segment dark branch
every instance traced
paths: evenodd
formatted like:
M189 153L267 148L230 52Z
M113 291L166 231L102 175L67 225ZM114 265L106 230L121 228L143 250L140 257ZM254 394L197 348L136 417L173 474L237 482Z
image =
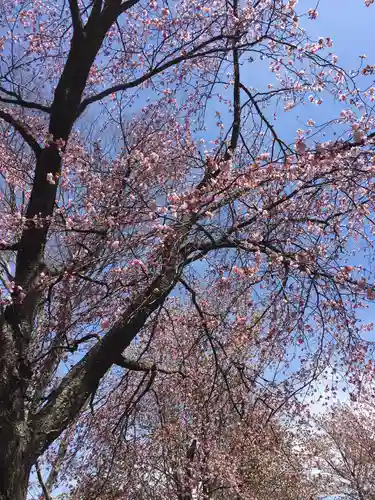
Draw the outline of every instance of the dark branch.
M39 144L30 132L28 132L26 128L23 124L13 117L7 112L3 110L0 110L0 118L9 124L18 132L33 151L38 158L42 150L41 146Z
M45 500L52 500L52 498L46 485L44 481L41 473L40 468L38 461L36 463L36 470L38 481L42 489Z
M238 141L240 132L241 114L240 91L240 79L239 56L238 49L236 46L237 40L233 40L233 56L234 76L233 99L234 109L232 131L230 143L230 148L233 153L237 146ZM234 4L235 14L237 10L237 0L236 0ZM237 37L239 34L237 32Z
M12 244L1 244L0 242L0 251L17 251L19 248L19 242Z
M115 364L121 367L132 371L136 371L147 372L156 371L162 373L171 375L173 374L177 374L185 377L185 374L179 370L170 370L157 366L154 362L150 361L140 361L132 360L123 356L117 359Z
M38 110L47 113L51 112L50 106L45 106L41 104L29 101L24 100L20 95L15 92L8 90L0 85L0 92L1 92L13 98L7 98L0 96L0 101L9 104L18 105L25 108Z
M285 155L287 150L291 153L293 152L279 137L276 132L274 128L262 111L258 103L254 97L244 84L240 83L239 86L246 93L249 98L250 102L252 103L256 110L260 118L265 124L268 129L271 133L275 141L279 144L280 148Z
M173 267L164 270L144 292L139 295L127 308L122 316L104 336L70 371L62 380L58 388L50 394L44 407L35 415L33 425L35 431L34 440L34 449L43 452L53 440L57 438L70 422L97 387L101 379L110 367L118 361L123 352L146 322L150 316L164 301L177 281L179 274ZM175 266L179 269L179 262Z
M79 8L77 0L69 0L69 5L71 14L73 29L73 37L77 36L81 37L83 33L83 29L82 24Z
M184 61L197 57L203 57L212 53L227 52L232 49L227 47L219 48L216 47L203 52L199 52L200 50L209 45L220 40L234 38L223 35L219 35L207 41L203 42L200 44L188 54L177 57L149 71L142 76L135 80L111 87L93 96L87 98L83 100L79 108L79 114L82 114L85 109L91 104L100 100L114 93L136 87L155 76L161 73L167 69Z

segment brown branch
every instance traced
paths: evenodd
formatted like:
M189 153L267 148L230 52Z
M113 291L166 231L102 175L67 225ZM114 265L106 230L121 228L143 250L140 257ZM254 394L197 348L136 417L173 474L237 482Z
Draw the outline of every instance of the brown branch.
M65 436L60 442L55 463L53 465L49 475L46 482L46 486L49 491L53 491L52 490L55 484L62 464L67 452L68 446L67 440L69 439Z
M38 461L36 461L36 472L38 480L39 483L42 489L45 499L46 500L52 500L52 498L46 485L43 479L40 469Z
M73 29L73 37L76 36L81 37L83 33L83 28L80 13L78 4L77 0L69 0L69 6L71 14Z
M149 361L140 361L132 360L123 356L121 356L116 360L115 364L123 368L133 371L149 372L154 371L170 375L175 374L181 375L183 378L187 376L180 370L170 370L157 366L155 362Z
M45 106L41 104L29 101L24 100L20 95L15 92L8 90L0 85L0 92L1 92L14 99L7 98L0 96L0 102L5 102L3 103L18 105L24 108L33 109L47 113L51 112L50 106Z
M110 87L95 95L87 98L83 100L79 108L78 115L82 114L89 105L102 99L114 93L136 87L155 76L161 73L167 69L180 63L187 60L198 57L202 57L214 53L223 52L227 52L231 49L227 47L219 48L216 47L199 53L199 51L212 43L225 39L232 39L233 37L223 35L219 35L198 45L197 47L187 54L179 56L149 71L137 79L129 82Z
M42 150L41 146L39 144L30 132L27 131L26 127L9 113L3 110L0 110L0 118L9 124L18 132L33 151L38 158Z

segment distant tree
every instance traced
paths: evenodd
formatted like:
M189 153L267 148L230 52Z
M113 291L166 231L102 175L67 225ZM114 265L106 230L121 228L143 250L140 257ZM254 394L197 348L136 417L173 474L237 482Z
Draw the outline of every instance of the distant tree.
M322 417L317 420L317 431L312 434L312 438L307 447L316 460L316 466L319 471L320 492L329 495L337 494L342 498L361 500L373 500L375 496L375 414L373 408L373 401L371 405L362 403L341 404L334 407Z

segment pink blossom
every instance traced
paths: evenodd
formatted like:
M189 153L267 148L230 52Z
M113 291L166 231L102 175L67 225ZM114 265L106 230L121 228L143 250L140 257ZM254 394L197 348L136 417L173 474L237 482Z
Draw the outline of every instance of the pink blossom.
M105 330L109 328L110 324L110 323L109 319L105 318L101 321L100 325L103 330Z

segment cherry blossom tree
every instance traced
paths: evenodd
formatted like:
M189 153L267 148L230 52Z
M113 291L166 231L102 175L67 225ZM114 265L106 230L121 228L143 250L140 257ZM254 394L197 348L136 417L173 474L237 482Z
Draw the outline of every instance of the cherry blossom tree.
M230 497L241 499L278 497L293 500L303 493L305 499L317 491L299 455L293 434L294 422L286 420L282 422L269 419L271 405L281 401L281 384L272 392L267 384L261 385L256 374L265 369L264 365L272 360L273 351L271 346L263 360L257 359L256 332L253 330L253 340L246 338L241 324L223 324L207 326L209 337L203 335L202 326L193 309L187 308L181 316L181 301L168 311L178 332L177 339L162 312L157 326L153 325L153 346L147 349L147 358L137 365L142 377L135 371L128 371L120 383L118 369L106 378L106 386L100 403L91 411L88 407L61 442L66 457L60 467L58 485L60 490L69 491L68 498L121 498L222 499ZM57 444L39 466L45 470L55 470L61 454L61 445ZM43 490L52 493L51 480L38 478ZM146 345L139 345L131 351L134 356L145 350ZM167 342L169 351L160 360L160 354ZM141 384L148 371L152 373L147 384ZM210 350L210 342L220 344L220 349ZM219 309L211 311L212 318L219 318ZM221 297L221 306L226 298Z
M81 414L81 431L71 443L66 464L68 471L61 471L61 476L66 478L65 483L73 483L69 498L116 498L189 500L196 499L265 499L269 498L294 499L303 494L303 498L309 498L318 491L305 470L294 447L293 435L286 425L273 420L268 424L267 406L275 396L253 385L248 372L238 367L244 349L240 348L242 331L238 330L225 345L228 357L218 361L219 372L215 374L216 368L213 354L196 338L190 339L191 345L182 346L184 363L180 378L166 373L157 375L151 389L141 398L124 399L124 387L120 385L94 414ZM161 343L166 333L164 329L156 333ZM127 383L131 383L132 374L128 374ZM253 361L252 369L260 366ZM218 341L218 334L211 337ZM247 384L241 380L246 377Z
M314 429L307 442L307 446L319 472L320 494L337 495L341 498L346 498L362 500L370 500L374 498L374 455L375 449L374 430L373 396L370 401L336 405L315 421Z
M89 405L95 414L103 398L112 409L108 390L122 381L121 369L132 382L124 388L132 412L160 376L187 377L181 352L173 348L172 340L183 345L194 334L183 323L185 308L170 312L179 296L190 303L215 369L211 383L204 384L208 396L219 387L230 394L233 386L226 381L225 362L237 371L243 388L251 376L270 389L267 422L282 408L298 407L297 393L304 392L329 364L347 365L354 382L358 377L358 366L372 355L372 346L360 336L368 326L357 323L356 310L375 298L371 272L348 261L355 241L372 258L374 162L371 107L375 92L372 86L360 93L353 74L339 67L330 38L310 39L301 24L315 19L318 11L299 12L293 0L174 2L131 0L49 2L1 1L0 117L1 121L1 239L0 462L1 482L0 499L24 500L32 467L43 480L43 454L53 454L50 486L55 482L68 438L78 440L80 412ZM327 125L338 129L341 139L322 142L325 127L309 121L305 130L299 129L294 143L282 135L268 115L280 105L288 112L299 104L323 105L324 95L345 103L343 112ZM243 65L257 64L263 70L268 60L270 84L259 90L243 76ZM249 340L255 338L261 370L253 375L246 353ZM240 334L237 347L243 351L241 365L226 350L224 340ZM152 345L161 317L169 335ZM212 293L221 298L221 303L206 299ZM358 70L357 75L372 73L367 66ZM149 403L157 411L156 397ZM149 355L152 366L142 359Z

